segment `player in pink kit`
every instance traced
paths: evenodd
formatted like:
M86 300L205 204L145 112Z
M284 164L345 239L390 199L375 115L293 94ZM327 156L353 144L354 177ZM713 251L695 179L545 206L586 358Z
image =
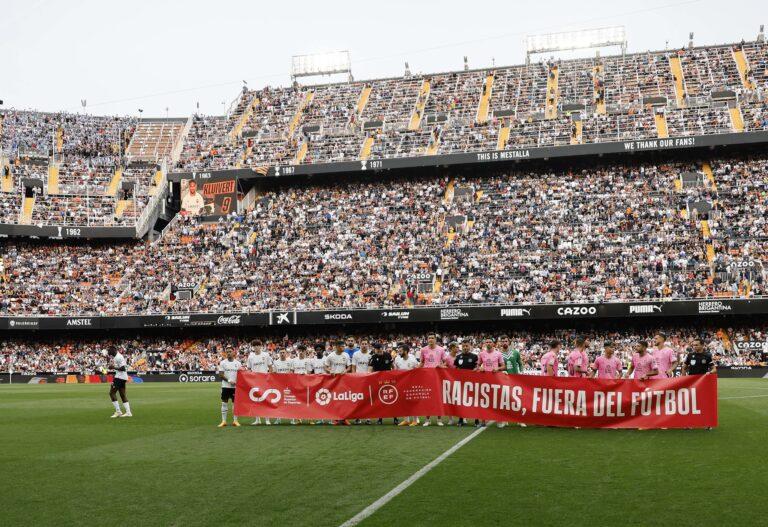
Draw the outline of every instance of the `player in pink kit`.
M443 367L446 359L446 349L437 345L437 335L431 332L427 337L428 341L426 346L422 347L420 351L420 368L434 368ZM431 416L426 416L423 426L430 426L431 422ZM442 417L438 415L437 420L437 426L443 426Z
M574 377L588 377L589 359L586 352L587 346L587 340L583 337L577 337L575 341L575 349L568 354L566 368L569 376Z
M541 375L548 376L558 376L560 345L561 347L560 341L554 340L550 344L550 349L540 358L541 371Z
M648 349L656 361L659 373L652 378L656 379L670 378L674 376L674 370L678 362L678 357L677 352L668 345L666 341L666 334L659 332L654 336L654 343L655 347Z
M504 370L504 358L500 351L494 348L493 340L489 339L485 339L482 349L478 356L478 361L477 370L487 372L498 372ZM487 423L484 419L480 424L485 427Z
M492 339L485 339L483 348L478 357L478 370L488 372L497 372L502 370L504 366L504 361L501 352L495 349Z
M623 368L621 360L614 356L613 342L604 342L604 351L602 355L598 356L595 362L592 366L593 371L592 376L602 379L616 379L621 378L621 374Z
M658 374L658 370L655 358L647 351L647 342L641 341L634 346L636 351L633 355L631 363L626 376L631 377L637 380L648 380Z

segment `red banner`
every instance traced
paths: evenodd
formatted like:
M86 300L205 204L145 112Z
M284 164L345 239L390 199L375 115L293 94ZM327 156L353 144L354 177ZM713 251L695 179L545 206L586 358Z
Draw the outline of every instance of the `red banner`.
M644 381L570 378L478 372L455 369L419 369L366 374L320 375L238 373L236 388L235 413L242 416L324 419L348 419L437 415L552 426L596 428L697 428L717 426L717 375L704 375Z

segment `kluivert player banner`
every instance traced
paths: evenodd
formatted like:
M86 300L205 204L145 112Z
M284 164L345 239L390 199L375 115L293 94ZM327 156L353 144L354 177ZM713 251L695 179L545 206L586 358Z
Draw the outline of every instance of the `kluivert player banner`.
M324 419L346 419L396 417L415 415L438 415L563 427L606 428L700 428L717 426L717 375L701 375L644 381L628 380L609 380L520 375L430 368L365 374L324 375L270 374L238 372L235 401L235 414L242 416Z

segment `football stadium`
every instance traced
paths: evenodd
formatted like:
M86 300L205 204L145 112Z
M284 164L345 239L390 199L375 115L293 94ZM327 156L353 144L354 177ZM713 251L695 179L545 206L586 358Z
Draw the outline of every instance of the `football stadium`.
M551 3L545 6L490 2L297 3L291 7L241 2L52 3L42 0L2 5L0 44L7 62L0 79L0 523L4 525L288 525L292 526L493 525L765 525L768 376L768 53L761 2Z

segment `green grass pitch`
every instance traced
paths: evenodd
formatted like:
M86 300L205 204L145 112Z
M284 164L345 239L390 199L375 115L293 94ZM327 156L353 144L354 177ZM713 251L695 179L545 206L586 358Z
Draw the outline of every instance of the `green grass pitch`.
M248 525L337 526L349 519L467 435L474 429L377 426L300 426L216 428L219 418L218 385L149 384L128 386L134 419L112 420L106 385L0 385L0 523L7 525ZM768 382L758 380L720 380L720 427L712 431L643 431L577 430L531 427L489 428L363 522L363 526L444 525L757 525L765 523L765 491L768 486L765 453L768 442Z

